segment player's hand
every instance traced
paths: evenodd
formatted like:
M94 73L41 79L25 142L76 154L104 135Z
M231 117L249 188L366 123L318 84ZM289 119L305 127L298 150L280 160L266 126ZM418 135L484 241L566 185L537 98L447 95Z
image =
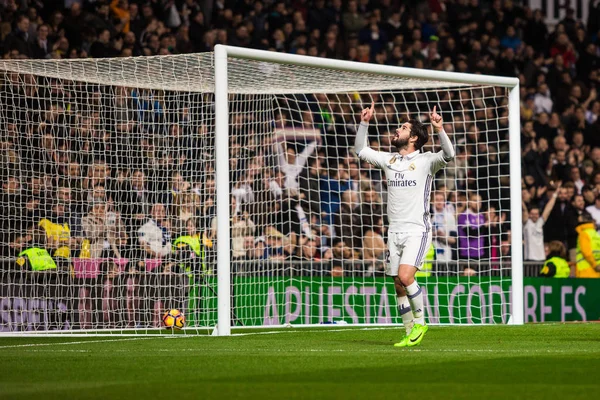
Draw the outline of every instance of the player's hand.
M369 122L372 117L374 113L374 101L373 101L370 108L366 108L362 110L361 115L361 121L365 122Z
M433 127L434 132L436 133L442 130L443 124L443 120L441 116L436 112L436 106L434 106L433 110L430 114L430 120Z

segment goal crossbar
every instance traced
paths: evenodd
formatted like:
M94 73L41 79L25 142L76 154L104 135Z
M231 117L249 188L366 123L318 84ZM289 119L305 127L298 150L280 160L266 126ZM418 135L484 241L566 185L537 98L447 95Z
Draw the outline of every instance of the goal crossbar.
M359 62L313 57L309 56L260 50L224 45L215 45L215 54L216 58L221 54L228 57L281 64L288 64L341 71L388 76L415 80L421 83L420 88L438 87L440 82L449 85L472 85L481 84L511 88L518 86L519 82L518 78L463 73L411 68L376 64L368 64Z

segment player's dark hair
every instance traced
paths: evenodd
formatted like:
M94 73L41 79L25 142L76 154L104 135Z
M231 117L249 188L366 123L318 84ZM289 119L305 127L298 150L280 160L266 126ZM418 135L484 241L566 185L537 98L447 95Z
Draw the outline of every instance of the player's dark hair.
M428 142L429 138L429 134L426 126L422 123L414 119L408 121L411 125L411 131L410 136L415 136L419 139L415 143L415 150L419 150Z

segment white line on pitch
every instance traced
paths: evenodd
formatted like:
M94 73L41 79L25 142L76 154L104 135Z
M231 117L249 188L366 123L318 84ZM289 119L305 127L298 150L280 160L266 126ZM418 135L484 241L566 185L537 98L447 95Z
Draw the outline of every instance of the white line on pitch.
M154 337L146 337L136 338L116 339L98 340L86 341L65 342L45 343L35 343L15 345L0 346L0 349L16 348L33 347L53 346L66 345L72 345L94 343L119 342L123 341L127 341L144 340L161 338L164 338L160 336Z
M395 327L386 327L370 328L366 327L361 329L352 328L330 329L324 328L320 329L308 330L300 330L294 329L290 330L284 329L276 331L257 332L245 333L232 333L231 336L242 336L265 335L285 333L311 333L324 332L328 333L333 332L353 332L362 331L385 330L396 330L401 328Z

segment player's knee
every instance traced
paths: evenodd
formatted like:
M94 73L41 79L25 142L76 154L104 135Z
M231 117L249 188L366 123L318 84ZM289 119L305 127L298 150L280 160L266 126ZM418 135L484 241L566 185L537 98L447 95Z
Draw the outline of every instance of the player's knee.
M399 277L395 275L394 280L394 285L397 297L398 296L406 296L406 292L404 287L401 282Z
M401 268L399 271L398 277L402 286L406 287L410 285L414 282L414 272L409 269Z

